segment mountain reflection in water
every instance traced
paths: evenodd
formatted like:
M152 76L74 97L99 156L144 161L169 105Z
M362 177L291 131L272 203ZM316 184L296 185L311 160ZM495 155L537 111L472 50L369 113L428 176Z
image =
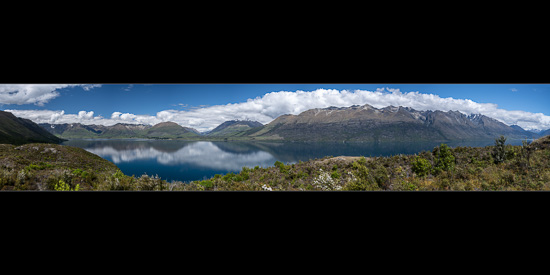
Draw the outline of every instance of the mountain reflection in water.
M236 142L185 141L175 140L117 139L73 139L61 144L79 147L115 163L125 174L139 176L145 173L149 175L157 175L169 181L175 180L186 181L199 180L211 177L217 174L225 174L231 172L238 173L244 166L252 168L256 166L264 167L273 166L276 160L285 163L294 163L327 156L387 156L401 154L414 154L425 150L430 151L439 144L427 142L419 143L414 142L370 143L347 143L281 142ZM451 147L462 146L485 146L494 144L494 140L448 143Z

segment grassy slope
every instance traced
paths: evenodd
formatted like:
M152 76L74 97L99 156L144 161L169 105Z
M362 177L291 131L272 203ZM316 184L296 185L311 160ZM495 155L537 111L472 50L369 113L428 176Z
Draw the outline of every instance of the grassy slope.
M93 185L105 179L105 177L115 173L119 170L114 164L96 155L79 148L54 144L33 143L19 146L4 144L0 144L0 190L34 190L53 189L53 186L61 180L69 184L80 184L82 190L91 189Z

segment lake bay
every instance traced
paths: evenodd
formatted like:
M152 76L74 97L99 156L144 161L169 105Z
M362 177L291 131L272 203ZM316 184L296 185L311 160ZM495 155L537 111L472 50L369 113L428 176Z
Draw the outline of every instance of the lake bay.
M61 143L65 145L79 147L110 161L117 165L124 174L139 176L146 174L150 176L156 175L168 181L187 181L200 180L212 177L216 174L238 173L244 166L252 168L256 166L265 167L272 166L277 161L289 164L327 156L363 156L367 157L382 156L389 156L401 154L415 154L425 150L430 151L441 143L435 142L404 142L372 143L350 142L346 143L328 142L278 142L256 141L193 141L171 140L127 139L74 139ZM477 141L459 141L446 143L452 147L463 146L480 147L494 145L494 140L481 140ZM521 145L521 140L508 140L506 144Z

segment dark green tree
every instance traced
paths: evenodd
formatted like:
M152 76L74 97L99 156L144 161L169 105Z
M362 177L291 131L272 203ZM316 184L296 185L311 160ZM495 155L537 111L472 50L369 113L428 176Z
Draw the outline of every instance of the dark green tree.
M499 138L495 139L495 145L493 149L492 155L495 163L496 164L502 163L505 159L506 155L506 149L505 145L506 139L502 134Z
M435 161L433 168L433 174L436 175L440 173L442 171L451 171L454 169L455 163L455 158L453 155L451 150L446 144L442 143L439 147L435 147L432 153L433 153Z

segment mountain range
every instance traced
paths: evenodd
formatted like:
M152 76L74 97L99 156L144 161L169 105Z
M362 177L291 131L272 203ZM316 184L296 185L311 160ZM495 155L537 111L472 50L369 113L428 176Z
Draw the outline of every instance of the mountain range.
M327 141L439 141L489 139L493 139L501 135L511 138L529 139L550 134L550 130L535 133L527 131L516 125L509 126L495 119L479 114L467 115L457 111L419 111L408 107L390 106L383 108L377 108L367 104L361 106L317 108L308 110L296 115L282 115L266 125L253 121L242 121L234 120L224 122L209 132L201 133L192 128L185 127L173 122L164 122L154 125L116 124L112 126L74 124L39 124L45 129L60 138L148 138L171 139L193 139L226 138L248 140Z
M95 125L84 125L79 123L63 124L55 124L41 123L40 126L57 136L64 138L151 138L162 139L185 138L199 137L200 133L196 130L192 128L185 127L173 122L162 122L153 126L140 124L127 124L119 123L111 126Z
M537 138L537 134L526 131L518 126L508 126L492 118L478 114L466 115L457 111L418 111L408 107L392 106L379 109L367 104L362 106L317 108L308 110L296 115L282 115L267 125L247 131L246 136L262 139L273 139L303 141L407 141L422 140L439 141L485 139L491 139L502 135L512 138Z

